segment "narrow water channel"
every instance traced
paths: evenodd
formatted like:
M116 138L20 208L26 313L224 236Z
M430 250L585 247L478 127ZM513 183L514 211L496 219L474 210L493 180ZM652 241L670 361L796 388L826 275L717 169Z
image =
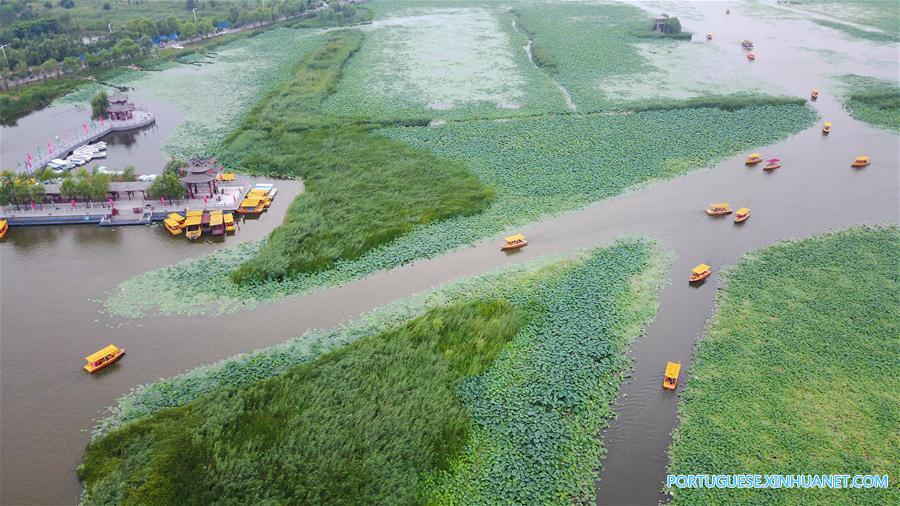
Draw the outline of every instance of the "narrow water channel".
M697 5L717 33L745 33L761 42L752 72L762 73L800 97L817 85L823 94L814 107L835 125L832 135L824 138L816 126L760 151L784 159L784 167L771 174L743 166L743 154L726 160L714 167L525 227L530 245L513 256L499 253L496 241L486 241L442 256L376 274L356 282L231 315L195 317L151 317L129 321L100 313L97 300L121 281L146 271L215 250L221 244L193 244L168 237L164 230L138 227L113 230L90 226L14 229L0 248L0 390L2 466L0 473L0 500L4 504L72 504L80 491L74 472L94 418L132 387L259 347L273 345L311 329L329 327L374 308L445 281L548 254L610 242L625 234L656 238L676 254L656 321L633 346L634 373L616 407L620 417L604 435L608 452L599 489L600 501L609 504L649 504L658 501L670 432L675 426L676 397L658 387L666 360L682 361L688 375L691 350L713 309L716 275L697 288L687 286L688 269L702 260L718 270L737 261L743 253L787 238L806 236L861 223L897 222L900 211L900 141L897 136L859 123L843 113L812 52L797 51L798 45L828 37L799 23L783 24L743 17L733 6L731 18L719 20L716 5ZM279 181L280 194L271 211L239 232L237 240L259 238L278 223L298 187ZM80 369L85 355L111 342L128 348L128 356L101 375L88 376ZM742 226L703 214L706 204L722 200L752 208L753 216ZM846 72L865 72L864 60L884 47L853 41L860 58L844 63ZM849 168L851 159L867 153L875 162L863 171Z

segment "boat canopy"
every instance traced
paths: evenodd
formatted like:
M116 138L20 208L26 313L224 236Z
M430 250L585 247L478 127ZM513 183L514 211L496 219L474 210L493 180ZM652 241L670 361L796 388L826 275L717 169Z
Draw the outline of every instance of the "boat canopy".
M724 203L718 203L710 204L710 207L715 209L722 208L730 208L730 203L726 203L722 202Z
M824 126L825 126L829 127L832 126L832 122L828 121L826 121L825 123L824 121Z
M249 198L246 198L241 202L240 207L257 207L259 204L259 199L257 198L247 197Z
M859 156L855 159L858 161L868 161L871 159L867 156Z
M681 364L669 361L668 360L665 372L665 376L669 378L676 378L679 376Z
M86 357L86 361L92 363L97 361L109 355L112 355L118 352L119 350L115 345L111 344L106 347Z
M505 238L506 242L512 242L521 241L525 239L524 235L520 234L516 234Z
M187 210L186 214L188 218L195 216L202 216L203 212L203 210Z
M697 274L701 274L709 270L710 270L710 266L705 264L701 263L692 270L692 273Z
M233 173L221 173L219 178L223 181L234 181L236 175Z
M751 158L760 158L763 156L759 153L752 153L748 156Z
M193 216L189 216L186 221L185 224L187 227L200 225L202 222L202 216L200 215L195 215Z
M223 219L226 224L234 222L233 215L229 213L223 215Z
M178 223L180 223L185 220L185 217L184 217L177 213L172 213L168 215L167 220L172 220Z
M223 221L223 216L221 212L222 211L214 211L210 216L210 226L215 226L222 225Z
M166 218L164 221L165 224L171 227L175 228L179 228L181 223L177 220L170 218Z
M749 213L749 208L745 207L741 207L743 208L738 209L736 213L739 215L741 215Z

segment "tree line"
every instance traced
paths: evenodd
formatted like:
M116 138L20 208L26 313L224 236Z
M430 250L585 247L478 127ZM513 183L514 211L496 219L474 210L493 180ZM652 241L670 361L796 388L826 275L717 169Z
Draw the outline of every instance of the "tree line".
M233 3L226 10L214 0L200 1L188 0L181 17L172 15L159 19L144 17L134 17L123 23L111 24L111 30L97 35L95 27L85 26L85 22L76 20L61 3L53 10L35 8L36 0L11 0L0 5L0 16L4 21L0 34L0 45L4 45L0 69L5 79L21 79L37 73L49 76L95 68L124 59L132 59L152 53L154 38L177 33L179 39L192 39L209 37L216 33L218 26L240 27L245 25L266 24L281 18L295 16L320 4L320 0L263 0L253 3L247 2ZM216 13L210 16L203 15L204 11Z

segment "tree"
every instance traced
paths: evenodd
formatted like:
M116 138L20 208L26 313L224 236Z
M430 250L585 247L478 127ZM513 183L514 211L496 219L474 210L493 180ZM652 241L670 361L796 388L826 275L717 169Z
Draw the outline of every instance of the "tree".
M69 198L72 198L76 196L78 192L78 190L75 178L74 178L69 175L67 175L63 180L60 186L60 190L61 194Z
M64 8L69 9L73 8L75 5L74 0L59 0L58 5Z
M111 178L109 174L96 173L90 176L90 196L92 200L102 201L108 197L109 189Z
M80 71L81 67L81 63L78 57L74 56L66 56L63 62L63 67L65 72L70 73L76 73Z
M122 181L129 182L136 181L137 177L135 171L135 167L130 165L124 168L121 177Z
M29 185L29 199L33 202L43 202L45 195L45 188L43 184L37 182Z
M6 205L14 202L15 198L14 191L14 187L16 179L16 175L12 171L4 170L0 175L0 204Z
M187 166L187 162L177 159L173 157L167 162L164 168L164 172L173 174L177 177L179 174L179 169L183 168Z
M106 109L109 105L108 95L105 91L101 90L91 99L92 117L97 118L104 114Z
M185 196L186 190L176 175L170 172L166 172L156 178L148 189L148 192L152 198L156 198L165 197L171 199L180 199Z
M111 6L108 2L104 2L102 9L107 11L111 10Z
M135 41L126 37L117 41L113 48L113 53L120 56L125 56L132 60L139 51L139 47Z

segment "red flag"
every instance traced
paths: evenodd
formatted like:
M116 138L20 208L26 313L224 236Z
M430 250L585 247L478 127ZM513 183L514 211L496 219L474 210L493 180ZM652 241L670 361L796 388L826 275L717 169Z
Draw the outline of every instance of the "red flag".
M167 205L166 204L165 198L163 197L161 197L161 201L163 206Z
M100 116L99 119L100 124L103 125L104 123L104 117L102 116Z
M89 132L88 131L88 128L87 123L83 123L83 128L85 133Z
M32 159L32 155L29 153L27 153L27 158L30 162Z
M48 139L47 143L48 151L50 155L53 155L53 149L50 141Z
M76 205L76 202L74 198L73 198L71 202L71 205L72 209L75 209Z
M35 205L34 201L31 201L31 207L34 212L35 209Z

